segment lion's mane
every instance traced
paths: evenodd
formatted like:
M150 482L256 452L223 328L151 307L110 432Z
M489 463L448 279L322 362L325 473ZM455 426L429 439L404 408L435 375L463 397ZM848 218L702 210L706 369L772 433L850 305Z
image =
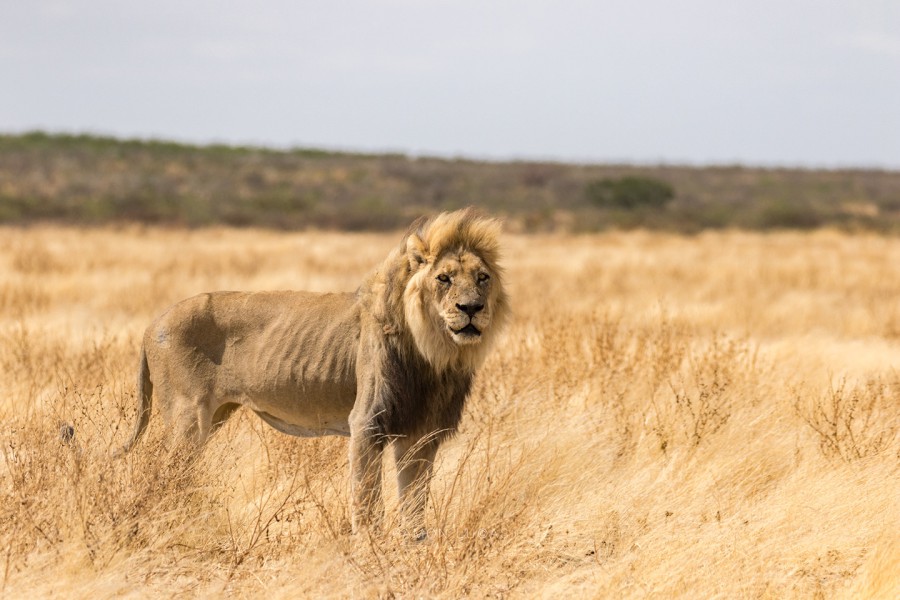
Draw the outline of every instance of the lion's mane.
M497 220L483 217L474 208L420 219L411 225L400 243L362 287L361 292L370 295L372 314L386 334L379 349L386 390L377 406L372 407L380 433L388 436L432 432L440 439L456 430L476 370L480 366L510 315L509 301L503 286L503 272L498 262L500 258L499 245L500 224ZM476 345L457 345L447 337L444 324L428 307L428 287L422 284L430 274L430 266L439 260L445 252L469 251L479 256L491 274L493 284L486 302L492 315L491 325Z
M423 217L412 223L401 241L371 278L368 285L378 296L374 313L383 325L385 331L398 334L400 341L409 344L407 351L417 351L436 372L448 369L474 372L482 363L510 317L509 301L503 283L503 271L499 264L501 223L496 219L484 217L474 208L460 211L442 213L430 218ZM445 252L468 251L478 255L485 263L493 279L492 291L488 299L488 308L493 315L491 327L485 332L479 345L461 346L453 343L443 332L444 326L426 306L428 292L422 281L429 275L429 269L416 269L416 262L424 259L429 265L437 262ZM414 254L410 251L410 238L421 241L421 252Z

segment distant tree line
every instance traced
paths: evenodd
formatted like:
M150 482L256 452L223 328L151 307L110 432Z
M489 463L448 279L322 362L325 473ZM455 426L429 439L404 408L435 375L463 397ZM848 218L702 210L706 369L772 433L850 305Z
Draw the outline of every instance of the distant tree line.
M636 227L686 232L725 227L750 229L831 227L900 232L900 171L763 169L734 166L697 167L569 164L550 162L487 162L411 157L399 154L352 154L304 148L281 150L243 146L196 146L156 140L127 140L87 135L56 135L34 132L20 135L0 135L0 224L25 224L45 221L89 225L123 222L140 222L192 227L217 224L291 229L320 228L349 230L402 228L416 215L474 204L507 219L509 229L531 231L588 231Z

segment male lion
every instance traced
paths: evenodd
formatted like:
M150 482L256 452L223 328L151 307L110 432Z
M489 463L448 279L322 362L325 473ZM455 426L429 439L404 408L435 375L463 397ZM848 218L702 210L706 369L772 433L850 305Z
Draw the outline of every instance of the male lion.
M500 224L470 209L415 220L401 242L355 293L267 292L216 292L197 295L172 306L150 325L143 338L138 381L138 416L134 433L121 452L128 452L148 425L152 393L155 388L160 411L175 442L199 445L241 405L248 407L275 429L294 436L350 436L352 529L378 525L381 518L381 458L386 445L391 442L398 465L398 483L403 515L417 538L424 538L424 511L433 462L439 444L457 428L473 377L510 312L498 260Z

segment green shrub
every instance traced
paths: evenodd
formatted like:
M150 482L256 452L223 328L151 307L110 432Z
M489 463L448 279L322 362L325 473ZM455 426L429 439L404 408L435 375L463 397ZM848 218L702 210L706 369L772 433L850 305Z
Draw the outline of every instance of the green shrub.
M659 180L643 177L636 177L632 176L615 179L605 179L589 182L585 188L585 192L589 200L595 204L605 208L635 209L641 207L661 208L674 198L674 189L668 184Z

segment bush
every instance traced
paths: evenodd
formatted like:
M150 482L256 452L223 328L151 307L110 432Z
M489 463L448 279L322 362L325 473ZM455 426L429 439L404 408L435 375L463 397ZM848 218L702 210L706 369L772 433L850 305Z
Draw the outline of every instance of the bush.
M643 177L624 177L617 179L605 179L593 181L587 184L585 190L588 200L602 207L626 209L630 210L641 207L661 208L674 198L674 189L667 183L654 179Z
M795 391L794 410L818 436L820 449L823 455L832 457L836 456L846 462L851 462L877 453L891 446L897 433L896 428L888 417L892 407L896 405L896 391L892 391L892 387L878 380L869 381L862 385L849 387L844 379L836 387L832 386L825 394L811 402Z

